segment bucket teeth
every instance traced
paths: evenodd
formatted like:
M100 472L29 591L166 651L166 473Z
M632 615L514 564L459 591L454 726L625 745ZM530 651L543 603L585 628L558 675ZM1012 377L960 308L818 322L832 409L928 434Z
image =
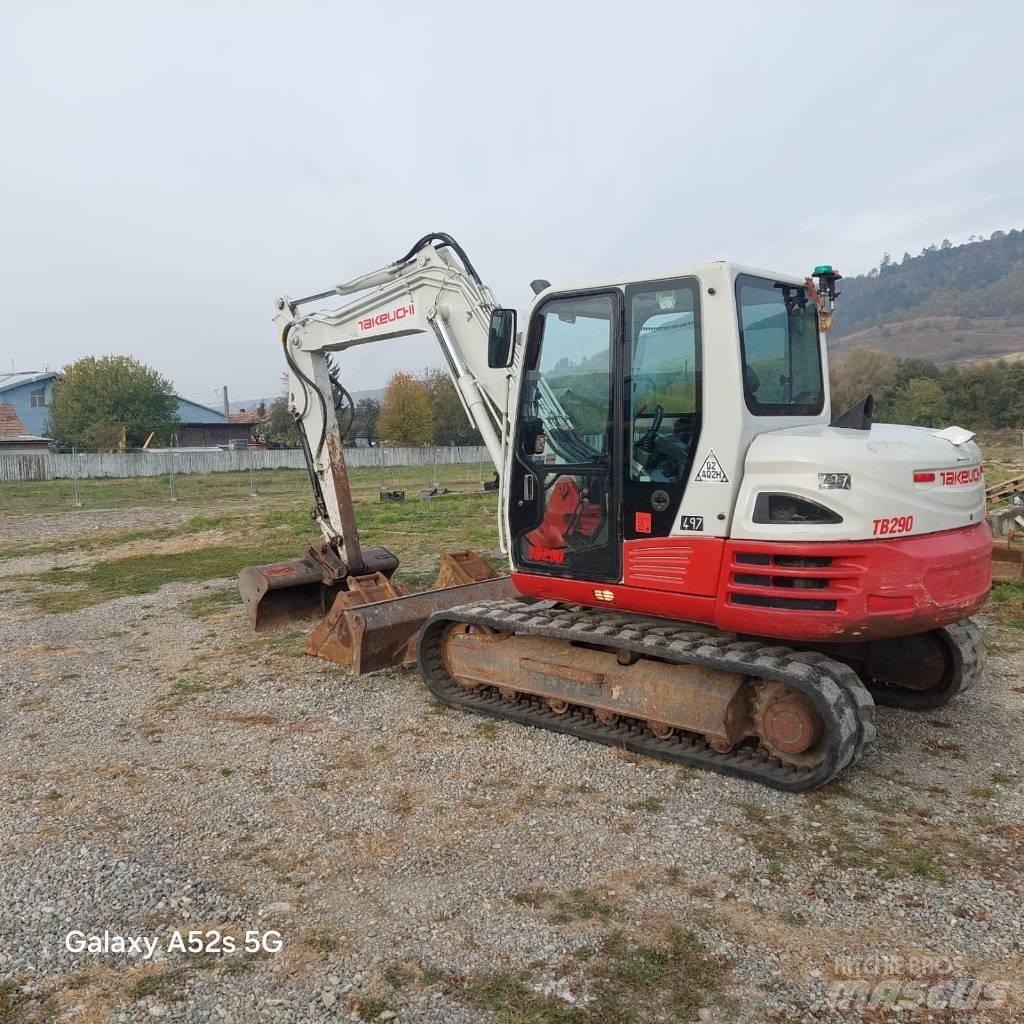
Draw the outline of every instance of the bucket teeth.
M374 573L365 576L351 577L347 581L349 589L338 594L327 614L307 637L305 648L306 654L348 665L353 664L354 655L353 646L363 620L354 620L346 614L352 609L371 604L376 604L405 596L408 592L404 586L391 581L381 573Z

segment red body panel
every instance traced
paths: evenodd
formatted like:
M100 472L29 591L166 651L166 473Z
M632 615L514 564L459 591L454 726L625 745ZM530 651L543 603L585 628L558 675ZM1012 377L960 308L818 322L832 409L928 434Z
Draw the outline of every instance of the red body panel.
M673 537L626 540L623 546L624 553L623 562L624 568L623 583L627 586L683 594L714 596L717 592L725 540L721 538Z
M923 632L964 619L979 609L991 588L991 534L986 522L975 526L940 533L894 539L820 543L671 538L625 542L625 581L620 584L597 583L513 572L513 584L523 595L594 606L610 607L678 620L712 624L724 629L782 639L827 641L864 640ZM671 574L669 548L674 545L694 568L692 577L684 567ZM707 573L715 558L713 544L717 544L720 567L713 596L706 595ZM697 592L675 591L682 579ZM638 557L643 553L653 555L648 562Z

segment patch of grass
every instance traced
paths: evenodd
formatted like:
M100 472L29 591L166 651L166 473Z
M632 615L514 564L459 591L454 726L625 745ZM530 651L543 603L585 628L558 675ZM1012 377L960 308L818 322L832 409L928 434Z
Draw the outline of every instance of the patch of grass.
M399 991L410 987L434 987L444 982L447 976L442 972L423 963L406 961L390 964L383 971L385 979L394 989Z
M531 889L512 894L510 897L514 903L534 909L538 909L550 900L550 895L542 890L536 889Z
M171 970L146 974L136 979L125 988L125 994L131 999L136 1000L148 997L155 996L171 1001L179 1000L184 997L183 984L186 974L185 968L177 968Z
M327 932L322 930L312 934L306 938L305 942L308 947L314 951L323 955L327 955L335 951L339 948L339 944L337 940Z
M923 745L923 749L929 754L933 756L949 755L958 759L963 759L963 747L959 744L951 741L947 741L932 739L927 739Z
M401 820L409 817L415 809L415 802L412 793L407 789L403 788L394 792L391 804L391 809Z
M475 723L474 728L478 733L487 739L492 741L498 736L498 727L495 722L487 721Z
M46 1024L58 1018L58 1012L52 1004L50 995L40 994L29 994L22 991L23 979L8 978L0 981L0 1024Z
M46 613L75 611L116 598L153 593L168 583L198 581L236 575L244 566L281 560L296 555L293 543L276 541L263 546L238 546L218 545L196 548L186 552L138 555L104 561L78 570L52 569L32 578L48 586L30 595L29 600L35 610Z
M205 619L218 614L226 609L241 605L241 599L236 589L230 589L195 596L186 600L183 606L186 615L194 619Z
M248 473L178 478L178 508L196 505L201 513L177 524L75 537L69 481L0 483L0 504L5 513L38 515L42 510L69 511L69 537L65 540L2 549L0 557L78 551L95 552L100 561L84 567L57 567L41 573L7 577L25 602L40 612L71 612L112 599L151 593L168 583L218 579L235 575L243 566L294 558L320 536L308 514L308 483L302 471L261 471L258 502L248 495ZM409 502L396 506L376 501L381 474L374 468L349 471L364 544L386 544L402 561L399 577L417 587L432 584L441 558L437 552L471 547L506 571L504 561L494 558L497 547L497 495L479 492L479 468L474 465L439 467L439 483L465 492L438 502ZM81 481L86 509L166 505L167 479L147 479ZM204 537L184 552L144 552L118 558L112 548L126 543L202 534L220 530L219 537ZM199 619L214 615L238 599L224 595L198 595L185 602L185 613ZM389 486L404 486L411 492L431 481L433 467L407 467L390 470ZM221 506L211 512L201 510L215 502Z
M14 1024L19 1018L19 1008L25 1001L18 984L13 980L0 981L0 1024Z
M1001 624L1016 629L1024 629L1024 582L999 580L994 582L990 597L989 609L995 612L996 617Z
M253 961L249 959L245 959L236 956L225 958L221 964L224 974L233 975L245 973L253 969Z
M550 918L553 923L560 924L597 919L605 923L615 915L615 907L603 896L582 888L575 888L556 900Z
M587 1001L571 1004L555 996L541 993L532 988L530 972L492 974L452 980L451 994L472 1009L490 1012L500 1024L647 1024L651 1021L686 1021L694 1018L697 1008L721 1001L720 987L728 967L722 959L710 955L694 933L671 930L665 941L657 944L633 943L620 935L612 935L587 962Z
M1006 772L999 770L991 772L990 778L993 783L997 785L1007 785L1013 783L1015 780L1014 776Z
M173 694L183 696L206 693L214 691L215 687L201 680L179 679L172 684L171 690Z
M378 1019L380 1015L392 1009L386 1002L378 999L366 998L360 998L352 1002L352 1009L357 1011L360 1019L366 1021L374 1021Z
M240 523L240 516L229 514L197 516L177 525L106 532L87 536L0 549L0 560L33 555L59 555L75 552L87 553L142 540L159 541L176 537L187 536Z
M918 850L910 854L907 863L908 872L917 877L947 883L951 880L948 873L937 861L933 853L927 850Z
M639 801L633 802L627 805L629 810L638 811L643 811L648 813L657 814L664 810L666 802L663 798L653 797L647 797Z
M595 892L581 888L574 888L563 894L537 889L524 890L511 896L513 902L536 910L547 909L550 922L560 924L597 919L605 922L615 917L615 907L606 898Z

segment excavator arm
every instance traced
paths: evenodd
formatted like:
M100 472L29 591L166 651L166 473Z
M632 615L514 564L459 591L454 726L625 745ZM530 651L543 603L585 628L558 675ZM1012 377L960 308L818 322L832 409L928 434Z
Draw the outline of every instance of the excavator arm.
M467 416L479 432L496 470L501 473L507 429L508 370L488 366L488 336L492 312L498 307L489 288L483 283L460 247L449 235L425 235L404 257L385 267L312 296L278 299L276 320L289 370L289 399L302 438L317 499L316 515L327 542L352 547L346 540L354 532L341 447L342 440L334 413L327 354L422 333L434 335ZM303 313L302 307L337 296L359 296L340 308ZM353 570L358 559L354 550L345 551Z
M399 561L388 549L361 547L336 410L329 354L422 333L434 335L469 421L477 428L499 475L509 434L507 413L510 372L506 365L492 367L489 351L493 330L504 331L505 350L514 351L515 312L500 309L461 247L449 234L430 234L419 240L404 256L385 267L310 296L277 299L275 320L288 369L289 403L297 425L315 499L314 517L325 539L297 560L243 569L239 579L240 592L254 626L331 611L307 642L308 651L359 665L378 638L364 637L367 611L350 620L347 609L374 603L384 616L380 632L390 644L441 605L440 599L405 598L403 587L390 581ZM437 587L487 586L487 592L505 593L507 578L499 581L485 561L469 551L445 555ZM338 295L350 300L339 308L305 311ZM402 640L399 653L388 649L387 663L406 657Z

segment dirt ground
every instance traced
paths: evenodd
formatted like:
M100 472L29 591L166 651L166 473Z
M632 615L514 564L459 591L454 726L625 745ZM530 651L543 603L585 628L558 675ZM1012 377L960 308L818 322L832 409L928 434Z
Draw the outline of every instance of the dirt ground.
M652 1021L1018 1020L1024 1009L1022 726L1024 722L1024 593L1004 586L983 617L991 658L981 684L946 708L923 715L879 709L879 742L863 761L825 791L794 796L551 734L476 718L438 706L412 670L358 678L301 654L303 628L253 635L232 588L237 559L302 544L301 513L229 503L210 509L85 511L74 514L0 516L0 776L4 781L0 813L0 1022L388 1020L581 1024ZM493 500L475 496L447 509L408 503L397 525L414 583L430 577L433 551L467 533L453 510L482 525ZM153 937L156 954L68 950L69 934ZM209 947L214 929L242 948L190 952L168 947L191 930Z

